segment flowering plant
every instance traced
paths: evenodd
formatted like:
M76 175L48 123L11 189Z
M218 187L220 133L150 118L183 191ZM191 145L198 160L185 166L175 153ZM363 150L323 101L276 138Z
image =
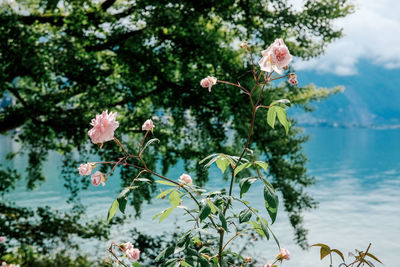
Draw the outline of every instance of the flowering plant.
M265 266L275 266L290 257L288 251L280 246L278 240L272 231L270 226L276 221L279 200L274 188L264 176L263 171L268 172L268 163L256 159L249 146L253 131L257 111L261 109L268 109L266 121L273 129L277 121L283 126L287 134L290 127L286 114L286 109L291 102L287 99L282 99L274 101L268 105L261 103L262 96L270 81L287 78L289 83L293 85L297 84L297 77L294 73L283 74L292 59L288 49L282 39L277 39L270 47L262 52L262 57L259 62L260 71L253 62L253 54L249 45L245 42L240 46L249 52L252 66L252 74L255 84L251 90L247 89L239 83L235 83L219 80L215 77L209 76L200 81L200 85L211 92L211 88L219 84L225 84L236 87L248 97L251 110L250 124L247 137L240 155L229 155L221 153L214 153L204 158L199 163L209 168L214 162L223 173L230 171L230 182L226 189L218 191L209 192L197 186L189 174L182 174L179 179L168 178L148 168L143 153L149 146L160 140L153 138L146 142L149 132L153 134L154 124L150 118L143 124L142 129L145 133L136 153L132 154L126 150L122 143L116 138L114 134L119 125L116 113L105 111L90 122L93 127L88 133L93 143L101 147L104 142L114 140L123 152L123 156L116 161L104 162L94 162L83 164L78 168L81 175L90 175L95 167L100 164L113 164L112 169L106 175L97 170L91 177L93 185L106 184L107 178L118 165L136 168L138 173L129 186L124 189L113 202L108 213L107 220L110 222L119 209L124 214L129 193L143 183L152 181L141 177L142 173L147 173L160 179L155 181L170 188L157 195L156 199L168 199L171 206L153 217L162 223L177 207L183 209L189 218L190 228L179 238L174 246L168 247L160 253L156 259L163 266L228 266L234 264L227 259L233 258L243 266L251 262L251 258L240 255L230 249L230 244L238 237L250 233L269 239L272 235L280 251L272 263L266 263ZM119 254L131 260L135 261L133 266L141 266L139 256L140 251L134 248L131 243L117 244L112 242L108 250L121 265L127 266ZM262 186L265 206L269 219L264 218L263 214L251 206L249 202L242 199L253 184L259 182ZM241 172L246 169L253 172L254 176L239 178L240 193L236 196L233 192L234 181L241 176ZM202 235L203 231L216 237L212 242L204 242ZM193 201L193 205L188 208L186 199ZM238 206L242 207L241 212L237 211Z

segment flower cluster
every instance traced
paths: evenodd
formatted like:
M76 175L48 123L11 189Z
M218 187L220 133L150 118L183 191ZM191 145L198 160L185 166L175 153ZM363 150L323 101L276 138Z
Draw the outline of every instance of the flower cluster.
M121 248L124 252L128 258L129 259L135 261L137 261L139 259L140 255L140 250L136 248L131 244L133 243L128 242L121 245L120 246Z

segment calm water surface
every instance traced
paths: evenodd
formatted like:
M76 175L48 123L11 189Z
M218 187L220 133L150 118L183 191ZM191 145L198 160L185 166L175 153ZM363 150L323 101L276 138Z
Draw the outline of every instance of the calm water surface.
M313 137L304 147L310 161L308 165L309 173L317 178L318 184L306 190L320 203L318 209L305 213L305 224L309 231L310 244L323 242L341 250L346 253L354 248L365 249L370 241L372 245L371 251L383 261L386 267L400 267L400 130L341 129L323 128L306 128L306 133ZM68 195L62 185L63 181L59 178L60 166L60 156L54 153L44 167L48 180L35 191L27 192L22 187L6 198L14 201L19 205L32 207L48 205L58 209L67 208L65 201ZM293 258L282 266L294 267L329 266L328 262L319 262L319 249L313 248L305 252L292 244L293 232L285 213L281 212L272 228L279 239L282 246L288 247ZM173 215L161 224L150 219L166 205L166 201L156 200L154 205L146 205L143 211L143 217L139 220L134 220L130 225L121 227L113 232L113 239L124 241L121 237L133 226L149 234L166 230L181 224L179 220L181 213L174 211ZM89 216L98 216L105 218L109 207L119 188L118 177L112 177L106 187L92 187L81 195L85 204L89 206L88 212ZM276 247L273 241L260 241L254 243L254 253L257 258L266 260L276 256ZM260 210L264 210L261 189L254 185L245 198ZM216 168L212 167L207 190L220 189L224 184ZM13 143L6 137L0 135L0 160L9 151L17 149L17 145ZM178 164L176 168L169 173L168 177L178 177L182 172L182 165ZM20 160L8 163L18 168L25 168L24 162ZM104 250L107 245L103 243L98 246L104 245Z

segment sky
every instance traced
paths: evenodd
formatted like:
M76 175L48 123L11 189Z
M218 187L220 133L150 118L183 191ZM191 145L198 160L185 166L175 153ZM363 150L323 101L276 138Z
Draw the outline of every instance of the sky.
M357 65L361 60L366 59L378 67L388 69L400 69L400 0L354 0L356 11L352 14L335 22L336 26L344 29L344 37L336 41L328 46L324 55L318 58L307 61L298 61L294 63L297 70L315 70L321 73L332 73L341 76L349 76L358 74ZM301 8L303 0L290 0L296 8Z

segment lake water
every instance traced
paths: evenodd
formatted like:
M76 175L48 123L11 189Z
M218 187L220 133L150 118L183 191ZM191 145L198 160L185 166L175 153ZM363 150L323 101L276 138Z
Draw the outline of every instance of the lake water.
M371 252L381 259L387 267L400 267L400 130L343 129L329 128L305 128L306 133L312 135L311 139L304 147L310 161L308 165L309 173L317 178L318 183L307 191L320 203L318 209L305 213L305 225L309 230L308 236L310 244L323 242L346 253L356 248L363 251L372 242ZM65 200L68 196L62 185L63 181L59 178L60 166L60 156L53 152L45 166L45 173L48 179L41 187L30 193L21 188L7 198L14 201L19 205L31 207L49 205L58 209L66 208ZM304 252L292 243L293 231L284 212L279 212L277 221L272 227L282 246L287 247L291 252L293 258L282 266L291 267L329 266L327 258L322 263L319 259L319 251L316 247ZM119 240L132 226L148 233L165 230L180 224L180 212L175 212L161 224L150 219L167 205L166 201L156 200L154 205L145 205L142 218L113 231L113 240ZM88 207L89 216L98 215L105 218L110 204L117 194L116 190L119 185L118 177L111 177L106 187L92 187L81 195ZM272 241L259 241L254 243L254 252L257 258L266 260L275 256L277 247ZM245 197L260 210L264 210L262 201L255 201L262 199L261 188L253 187ZM216 168L213 166L207 189L220 189L224 184ZM9 151L18 148L6 137L0 135L0 160ZM178 177L182 172L182 165L178 164L176 168L169 173L168 177ZM25 167L24 161L17 161L9 163L17 167ZM128 207L127 212L133 212ZM104 243L104 250L108 246Z

